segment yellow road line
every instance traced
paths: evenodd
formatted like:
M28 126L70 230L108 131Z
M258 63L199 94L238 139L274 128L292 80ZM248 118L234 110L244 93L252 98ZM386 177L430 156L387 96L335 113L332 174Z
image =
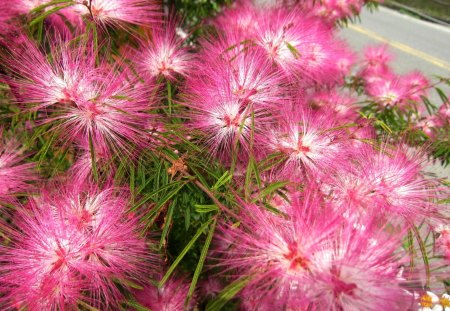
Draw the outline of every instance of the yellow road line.
M404 52L412 55L422 59L437 66L445 69L450 71L450 64L442 60L404 44L396 41L390 40L377 34L373 32L356 25L350 24L349 23L348 28L361 33L369 37L381 42L386 43Z

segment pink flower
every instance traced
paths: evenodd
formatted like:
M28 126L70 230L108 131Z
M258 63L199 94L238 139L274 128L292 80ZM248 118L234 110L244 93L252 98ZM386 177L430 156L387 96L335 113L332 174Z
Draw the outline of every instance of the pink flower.
M439 234L436 244L439 250L442 254L447 262L450 262L450 226L448 225L439 225L436 229L435 231Z
M0 140L0 200L7 203L11 201L15 195L25 193L31 189L31 186L29 182L36 180L37 177L34 171L34 163L24 163L24 159L26 158L19 149L20 144L13 140L4 142L3 137L1 142ZM3 129L0 129L0 137L3 136Z
M329 242L323 244L323 248L312 256L311 262L314 266L315 281L311 291L311 303L319 310L323 309L334 310L405 310L412 304L412 297L402 286L406 281L402 276L402 271L399 265L407 263L406 254L398 250L402 240L403 232L390 235L379 229L370 228L359 230L348 226L335 232Z
M49 27L46 29L56 30L58 34L64 37L70 37L71 30L66 24L66 22L70 23L73 28L83 28L83 21L80 15L76 11L74 5L61 9L54 13L49 15L46 19L46 23ZM0 3L0 23L2 21L11 23L21 15L29 15L31 10L35 9L44 4L52 2L48 0L16 0L14 1L8 1ZM58 7L58 4L54 4L46 7L43 11L45 12Z
M141 291L135 290L134 295L138 303L145 307L149 308L150 310L167 311L177 311L192 310L195 304L195 296L190 302L186 309L184 306L189 290L190 284L185 279L173 276L160 288L153 286L147 286Z
M264 13L262 10L258 10L250 1L243 0L234 2L233 5L225 8L222 13L212 20L212 22L219 30L227 35L233 35L240 39L240 41L253 38L257 33L259 26L259 20Z
M60 139L66 144L76 142L84 146L89 145L91 140L94 150L109 151L116 151L131 157L136 149L147 145L146 134L144 128L150 116L147 111L151 108L149 104L151 84L144 87L134 75L120 67L119 63L113 67L105 63L96 64L96 56L91 45L74 47L59 41L52 42L51 60L28 40L7 61L8 67L15 71L17 76L6 79L15 93L19 104L24 105L31 103L32 110L41 110L47 108L38 123L52 125L51 130L56 131Z
M11 240L10 245L0 247L0 274L2 299L7 307L27 308L29 310L51 310L74 309L80 301L97 308L109 308L117 306L123 297L114 282L126 280L139 283L145 283L141 276L149 273L157 259L147 248L145 241L138 236L138 217L126 214L129 202L125 193L112 188L101 190L92 185L85 184L83 188L78 185L58 187L48 192L44 191L42 197L31 200L28 207L18 207L14 223L17 225L8 229Z
M319 177L323 174L328 174L345 164L349 151L346 142L345 132L342 129L336 128L338 125L332 114L318 114L314 115L307 109L303 109L293 110L285 109L273 127L262 135L268 140L267 149L270 153L280 153L286 157L285 161L281 165L278 169L281 178L301 178L305 176L314 177ZM259 141L264 144L263 137Z
M373 98L381 107L389 107L396 106L401 107L405 105L407 98L407 93L408 91L400 78L392 78L394 79L379 80L371 83L366 86L366 90L367 94Z
M421 73L416 71L417 72L412 72L408 74L401 77L402 81L405 86L407 94L408 99L417 102L421 102L421 96L427 96L427 90L431 84L429 80Z
M350 96L350 95L338 93L335 89L330 91L326 91L318 92L312 95L309 101L312 108L316 113L325 114L333 114L339 123L344 124L354 122L356 121L359 115L357 111L356 103L359 101L357 99Z
M136 64L138 71L144 76L156 77L163 76L170 80L175 80L178 75L183 76L187 75L191 70L193 58L186 47L183 47L183 39L176 34L177 21L173 19L168 21L161 29L156 29L152 32L152 36L146 40L141 42L139 48L133 58Z
M281 68L286 73L288 77L295 77L306 82L332 82L336 80L338 75L335 63L335 55L337 51L341 50L341 43L333 39L331 30L322 24L319 20L308 17L300 11L295 9L291 11L280 8L275 8L266 13L260 20L260 24L256 38L256 43L266 51L267 57Z
M103 26L110 24L116 26L125 27L127 23L145 26L149 26L159 21L160 15L159 11L160 7L155 1L151 0L86 0L88 1L76 0L80 4L76 6L76 10L81 14L91 16L95 22Z
M234 277L247 277L251 279L240 294L245 310L270 310L285 310L310 307L319 310L351 310L354 305L359 309L363 306L369 310L391 309L401 311L409 297L401 286L402 280L399 275L404 253L394 254L401 245L402 232L389 235L376 227L376 223L369 221L364 228L356 228L351 225L346 225L338 215L334 215L315 193L307 191L303 197L294 198L285 215L278 215L261 207L244 203L239 225L225 224L220 226L220 235L216 238L227 241L230 246L218 258L217 266L222 268Z
M280 83L282 82L280 74L274 71L260 50L245 50L245 45L236 44L236 47L227 51L227 40L206 44L203 60L207 63L199 64L196 68L197 74L192 76L187 82L188 105L191 109L187 115L191 120L190 126L204 133L207 146L211 149L213 154L223 159L229 159L237 143L242 151L248 150L250 142L251 131L258 132L261 127L270 123L268 111L273 107L282 106L285 101L284 87Z
M91 85L96 84L100 74L98 69L95 65L95 53L92 46L88 46L81 44L76 47L71 46L59 39L50 39L51 49L50 55L52 56L51 61L30 39L23 35L19 35L19 44L10 44L11 55L6 55L4 63L11 71L12 77L6 77L7 82L13 91L18 104L30 106L34 109L38 110L59 103L63 103L69 106L71 102L76 102L80 99L88 98L95 95L91 92Z
M362 7L364 3L364 0L324 0L320 2L307 1L302 5L307 9L311 10L312 14L321 18L327 22L333 24L340 19L350 18L360 12Z
M378 45L376 46L369 46L364 49L364 58L361 69L358 74L367 83L371 83L389 79L393 77L390 66L390 62L393 58L392 54L388 53L388 45Z
M425 162L423 156L420 152L408 151L405 146L395 147L383 146L380 152L373 151L372 147L367 145L359 149L360 154L355 156L353 163L347 170L340 171L330 183L332 188L331 198L335 206L339 206L349 217L366 215L381 219L388 219L393 223L404 223L408 226L427 218L431 222L435 219L441 218L436 207L435 199L440 197L436 181L432 179L425 179L422 172Z

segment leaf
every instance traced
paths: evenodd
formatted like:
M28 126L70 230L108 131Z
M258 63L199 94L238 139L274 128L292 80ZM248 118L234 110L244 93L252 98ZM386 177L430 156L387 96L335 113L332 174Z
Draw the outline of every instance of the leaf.
M420 235L420 233L418 229L417 229L415 225L411 224L411 228L416 238L417 242L418 242L425 268L426 280L426 287L429 288L430 286L430 276L431 278L430 272L430 268L426 247Z
M169 230L172 220L173 212L176 204L176 200L174 200L170 205L166 216L159 245L160 250L162 248Z
M77 303L84 308L90 311L101 311L98 309L93 307L86 303L81 300L77 300Z
M170 191L160 200L158 202L154 208L145 216L143 220L147 220L152 218L153 216L158 214L162 207L173 197L190 181L184 181L184 182L180 184L174 189Z
M227 286L222 290L216 298L208 303L206 307L206 311L220 311L224 305L236 295L242 288L246 286L251 279L251 277L247 276L238 279Z
M301 57L301 55L299 51L291 44L287 41L285 41L285 43L287 47L293 55L295 59L297 59Z
M131 307L137 311L152 311L152 310L144 306L143 306L137 302L132 300L130 302L130 300L126 302L127 305Z
M448 98L444 92L439 88L436 87L435 89L438 94L439 95L442 102L442 103L446 103L448 102Z
M47 17L52 14L58 11L73 5L73 3L69 3L67 4L53 8L45 12L32 20L29 25L32 26L42 21Z
M130 211L133 211L144 204L148 201L154 196L159 193L178 185L182 184L182 186L179 186L180 188L188 182L186 181L179 180L181 181L176 181L161 187L154 191L146 195L131 208Z
M267 196L284 187L288 184L290 183L286 181L283 181L279 182L275 182L270 184L261 191L257 198L252 201L254 202L259 199L261 199Z
M178 265L184 257L192 247L196 241L204 231L210 224L210 223L215 219L211 218L199 228L194 236L181 252L177 257L169 268L164 276L161 280L158 285L160 289L170 277L173 272Z
M225 171L223 174L217 181L212 188L212 190L216 190L227 183L231 180L233 176L228 172L230 171Z
M69 3L72 5L76 4L75 3L74 1L69 0L52 0L54 1L47 2L34 8L28 12L31 14L38 12L50 6L51 6L64 3Z
M195 207L196 212L199 213L206 213L214 211L218 211L219 209L216 205L212 204L213 205L200 205L196 204Z
M88 137L89 143L89 147L91 159L92 172L94 177L94 179L97 183L99 179L96 163L96 160L94 146L91 133L90 131Z
M203 268L204 262L212 240L212 238L214 234L217 222L217 217L215 217L213 222L210 227L208 235L202 249L200 257L195 271L192 280L187 297L185 302L185 306L187 306L193 294L196 287L197 282Z

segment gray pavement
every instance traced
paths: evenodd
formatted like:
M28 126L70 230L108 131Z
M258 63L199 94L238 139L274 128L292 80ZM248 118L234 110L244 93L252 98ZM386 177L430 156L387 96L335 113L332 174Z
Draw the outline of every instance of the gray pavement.
M372 13L365 9L361 14L361 23L349 24L349 27L339 31L338 36L346 40L353 49L361 53L364 46L382 43L387 43L390 47L390 52L396 57L392 63L393 68L397 73L401 74L416 70L423 72L426 76L432 79L434 75L446 77L450 77L450 28L443 26L420 20L384 7L381 7L376 11ZM444 168L439 165L430 165L429 171L440 177L449 179L450 173L450 167ZM437 95L431 94L430 99L437 104L442 103ZM440 87L448 94L450 94L450 88L442 84Z
M370 12L364 9L361 15L361 23L350 24L348 28L341 30L338 35L342 38L347 40L351 47L357 51L361 51L364 46L382 43L388 43L390 46L390 51L395 55L395 59L392 64L394 69L397 73L405 73L415 70L420 70L426 75L431 78L435 75L450 77L450 28L443 26L420 20L384 7L379 7L378 11ZM450 93L450 87L446 89Z

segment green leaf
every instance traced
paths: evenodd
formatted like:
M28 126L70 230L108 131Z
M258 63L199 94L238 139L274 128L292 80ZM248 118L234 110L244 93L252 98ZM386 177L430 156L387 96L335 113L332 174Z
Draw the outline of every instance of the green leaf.
M213 205L202 205L196 204L195 207L196 212L199 213L206 213L214 211L218 211L219 209L216 205L212 204Z
M213 222L210 227L208 235L202 249L200 257L195 271L192 280L187 297L185 302L185 306L187 306L195 290L197 282L203 268L204 262L212 240L217 222L217 217L215 217Z
M143 306L137 302L132 300L130 300L126 302L127 305L131 307L137 311L152 311L152 310L144 306Z
M285 41L285 43L290 52L292 53L295 59L297 59L301 57L301 53L291 44L287 41Z
M160 289L170 277L172 273L173 273L175 269L184 257L193 246L197 239L201 236L204 231L211 223L211 222L216 219L211 218L206 222L199 228L194 236L181 252L177 257L169 268L164 276L161 280L158 285Z
M56 7L44 12L44 13L33 19L29 24L31 26L32 26L42 21L47 17L52 14L58 11L73 5L73 3L69 3L64 5Z
M55 4L70 3L71 5L75 4L75 2L70 0L55 0L48 2L38 6L35 8L29 11L30 14L32 14L40 11L50 6L57 5Z
M275 182L270 184L261 191L260 192L257 198L252 201L254 202L259 199L261 199L269 195L286 186L286 185L290 183L286 181L283 181L279 182Z
M159 213L162 207L173 197L190 181L185 181L180 184L174 189L168 192L163 198L159 200L155 207L145 216L143 220L148 220ZM149 224L151 224L151 220Z
M412 224L411 227L412 231L414 234L417 241L418 242L421 253L425 268L426 282L426 288L430 288L430 277L431 279L429 261L427 253L425 244L422 239L419 231L416 227L416 226Z
M212 190L216 190L220 188L222 186L226 184L231 180L233 176L231 175L229 171L225 171L223 174L217 181L212 188Z
M81 300L77 300L77 303L84 308L90 311L101 311L98 309L93 307L86 303Z
M243 277L238 279L227 286L222 290L216 298L208 303L206 307L206 311L220 311L224 305L236 295L240 290L246 286L251 279L248 275L247 277Z
M89 147L91 159L92 172L94 177L94 179L97 183L99 179L96 163L96 160L94 146L91 133L90 131L88 137L89 143Z
M179 181L175 181L171 183L161 187L154 191L148 194L147 194L133 206L130 210L130 211L134 211L135 210L141 206L146 203L153 197L157 194L164 191L176 186L177 186L181 189L188 181L185 181L181 180Z
M168 210L164 224L160 241L159 246L160 250L161 249L163 245L165 240L168 233L169 228L172 221L173 212L176 204L176 198L170 205Z

